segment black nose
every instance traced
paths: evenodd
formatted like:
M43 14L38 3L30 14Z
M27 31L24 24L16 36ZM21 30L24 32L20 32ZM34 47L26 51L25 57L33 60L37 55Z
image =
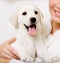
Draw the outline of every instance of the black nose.
M35 17L31 17L30 19L31 23L35 23L36 22L36 18Z

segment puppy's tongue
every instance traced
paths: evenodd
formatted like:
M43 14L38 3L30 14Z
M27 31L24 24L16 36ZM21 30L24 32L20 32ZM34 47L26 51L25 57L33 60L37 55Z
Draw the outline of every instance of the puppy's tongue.
M33 35L32 36L36 34L36 29L33 27L28 29L30 30L28 31L29 35Z

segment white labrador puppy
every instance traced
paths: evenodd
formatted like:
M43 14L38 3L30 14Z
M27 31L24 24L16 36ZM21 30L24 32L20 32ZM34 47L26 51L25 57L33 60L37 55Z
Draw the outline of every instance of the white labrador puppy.
M12 17L11 15L11 21L14 26L16 30L15 35L16 33L16 39L17 37L16 43L15 41L12 45L12 47L16 49L19 55L21 60L30 61L34 61L37 55L37 57L40 57L38 58L45 60L43 61L48 61L50 57L49 52L48 54L47 48L46 48L44 43L45 39L46 38L42 35L43 25L43 17L41 12L40 11L36 6L32 5L23 5L22 7L21 5L17 12L15 12L15 15L14 13Z

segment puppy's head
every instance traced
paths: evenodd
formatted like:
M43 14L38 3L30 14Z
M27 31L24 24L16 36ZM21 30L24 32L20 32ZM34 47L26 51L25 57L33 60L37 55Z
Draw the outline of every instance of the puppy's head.
M19 29L23 29L28 33L30 33L28 34L32 36L36 35L37 31L40 30L41 29L42 21L43 17L42 14L36 6L29 4L31 5L24 5L19 8L18 11L11 16L11 21L15 28L21 30ZM39 32L40 32L41 31L39 31Z

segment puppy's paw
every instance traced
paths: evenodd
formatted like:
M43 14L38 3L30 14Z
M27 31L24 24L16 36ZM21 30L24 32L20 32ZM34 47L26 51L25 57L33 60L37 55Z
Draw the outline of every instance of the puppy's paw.
M34 58L29 57L31 58L26 58L26 61L30 62L34 62Z
M44 59L45 63L52 63L53 62L53 58L51 57L46 58Z
M34 62L34 58L33 58L29 56L27 57L22 58L23 61L26 62Z
M35 61L36 63L40 63L41 62L42 63L43 61L40 57L36 57Z
M53 57L53 62L55 62L60 61L60 56L57 56Z
M53 59L50 59L45 62L47 63L52 63L53 61Z

